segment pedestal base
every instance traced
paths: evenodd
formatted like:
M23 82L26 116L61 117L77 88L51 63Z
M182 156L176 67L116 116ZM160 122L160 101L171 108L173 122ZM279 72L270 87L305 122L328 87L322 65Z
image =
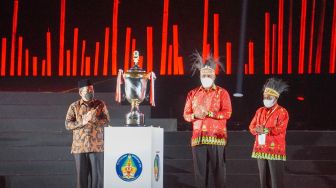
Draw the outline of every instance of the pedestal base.
M147 127L105 127L104 162L104 188L116 187L119 188L163 188L163 128Z
M144 119L144 114L140 112L136 111L132 111L127 114L126 115L126 126L143 126L145 122Z

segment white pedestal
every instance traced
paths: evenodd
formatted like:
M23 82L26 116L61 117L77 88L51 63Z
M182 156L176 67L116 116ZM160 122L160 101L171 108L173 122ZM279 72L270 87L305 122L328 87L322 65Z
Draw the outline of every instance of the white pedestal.
M106 127L104 133L104 177L104 188L163 188L163 128L145 127Z

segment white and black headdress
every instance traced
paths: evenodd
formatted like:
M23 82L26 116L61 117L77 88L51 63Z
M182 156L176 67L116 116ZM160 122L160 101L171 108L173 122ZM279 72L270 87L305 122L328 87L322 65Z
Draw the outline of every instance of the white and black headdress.
M278 99L282 92L288 91L289 86L288 85L288 84L280 79L273 78L269 78L266 82L263 88L263 90L264 94L268 94L272 96L276 96Z
M191 55L192 57L192 64L191 68L192 74L193 76L197 70L201 71L202 72L207 72L215 74L216 66L217 64L224 72L224 68L223 64L213 57L212 54L210 54L205 58L204 58L196 51Z

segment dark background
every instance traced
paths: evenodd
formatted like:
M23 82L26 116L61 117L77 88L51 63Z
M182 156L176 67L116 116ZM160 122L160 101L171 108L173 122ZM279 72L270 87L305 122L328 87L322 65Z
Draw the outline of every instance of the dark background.
M30 48L30 56L36 55L39 60L46 57L46 41L45 37L47 30L51 32L53 75L57 75L58 67L59 31L60 21L60 0L19 0L18 29L17 36L23 36L23 48ZM126 27L132 27L132 37L137 39L137 48L143 56L146 63L146 26L153 26L154 71L159 73L160 67L163 0L119 0L118 35L118 67L123 69ZM102 56L105 32L105 27L112 26L113 0L66 0L65 48L72 51L73 41L73 31L74 27L79 27L79 39L78 54L80 59L81 41L86 39L86 54L94 58L95 42L100 41L100 65L102 65ZM168 44L172 44L172 26L177 23L179 32L179 55L183 57L185 69L189 69L190 54L195 50L202 51L203 29L203 12L204 0L170 0L169 7L168 40ZM225 0L209 0L209 17L208 40L213 50L213 13L219 13L219 49L221 60L225 63L225 42L232 42L232 58L233 74L237 71L238 50L240 26L242 10L242 0L235 1ZM247 53L248 41L254 41L255 70L257 74L263 74L265 19L265 12L270 12L271 28L273 23L278 24L278 1L271 1L249 0L247 10L245 51ZM333 12L333 1L326 0L326 5L324 25L322 58L321 73L328 73L330 53L331 32ZM10 54L10 40L12 27L13 5L14 0L2 0L0 4L0 37L7 37L7 62ZM297 72L300 35L301 1L293 0L293 73ZM287 70L287 50L290 0L284 0L283 45L283 70ZM308 56L310 33L312 0L308 0L307 6L305 64L305 72L307 72ZM315 60L316 45L323 1L316 1L315 14L313 59ZM110 52L111 46L112 32L110 28ZM248 63L246 53L244 62ZM109 54L109 63L111 60L111 54Z
M290 118L288 130L336 130L336 102L335 97L336 95L335 82L336 77L331 75L322 75L300 76L287 75L285 76L275 76L281 78L289 84L290 88L289 92L283 94L279 99L279 104L283 106L289 111ZM188 76L174 76L158 77L155 83L156 101L156 107L152 107L152 118L174 118L178 119L178 130L190 130L190 125L183 120L183 110L188 91L200 85L199 76L195 75L194 77ZM231 97L233 112L232 117L228 123L228 128L232 130L246 130L257 108L262 107L262 87L267 78L264 76L244 76L243 91L244 97L240 98L233 97L236 87L236 77L217 77L216 84L227 89ZM80 78L69 78L5 78L1 79L1 91L35 91L46 92L44 91L60 92L60 95L65 92L77 92L77 81ZM110 78L94 78L96 92L115 92L116 79L112 77ZM144 101L142 105L149 105L149 101ZM125 100L121 105L129 105ZM297 100L300 96L305 100Z
M118 63L118 67L123 69L124 48L126 27L132 27L132 37L137 38L137 47L142 55L146 55L146 26L153 26L154 64L154 70L158 76L156 83L157 107L152 109L152 118L177 118L179 131L191 128L182 118L183 109L187 92L200 84L198 76L190 77L190 54L195 50L202 51L203 21L203 0L170 0L169 9L168 44L172 44L172 25L176 23L179 27L179 53L184 59L185 76L159 76L160 66L163 0L119 0ZM243 85L244 98L234 98L232 95L235 91L238 54L238 47L242 1L222 0L209 0L209 43L213 45L213 13L220 13L220 23L219 48L222 63L226 61L225 50L225 42L232 42L232 56L233 74L229 76L221 73L216 80L217 84L227 89L232 96L233 115L229 122L229 129L246 129L257 108L262 105L261 90L264 83L270 75L263 75L264 49L264 29L265 11L271 12L271 23L277 23L278 11L278 1L270 1L250 0L248 6L246 38L246 51L248 41L252 40L255 44L255 75L245 75ZM272 75L283 79L289 83L291 90L280 98L279 103L288 109L290 116L289 129L336 130L335 101L336 93L335 88L336 84L335 75L328 74L329 63L332 20L334 1L327 0L324 26L321 74L315 75L297 75L301 8L301 1L293 0L293 74ZM60 92L75 88L80 77L57 77L58 63L60 0L19 0L18 31L16 36L23 36L23 46L30 49L30 56L36 55L40 60L45 57L45 34L49 29L52 40L52 48L53 76L48 78L36 77L0 77L0 91L49 91ZM65 49L72 49L73 35L73 27L79 27L79 44L78 49L79 55L81 50L81 42L84 38L87 42L86 54L94 57L94 48L96 40L101 43L100 65L102 65L102 56L105 27L111 27L112 21L113 0L67 0L66 9ZM12 25L13 0L1 0L0 5L0 37L7 37L7 69L9 69L10 41ZM111 92L115 90L115 76L99 76L92 78L96 83L96 92ZM285 0L284 11L283 59L284 63L283 71L287 73L287 52L289 4L290 0ZM305 72L307 72L311 13L312 1L308 1L307 13L305 61ZM316 1L313 59L315 60L315 56L319 22L322 1ZM111 29L110 31L110 52L111 50ZM298 97L304 97L303 101L298 100ZM247 62L246 54L243 62ZM109 53L109 63L112 57Z

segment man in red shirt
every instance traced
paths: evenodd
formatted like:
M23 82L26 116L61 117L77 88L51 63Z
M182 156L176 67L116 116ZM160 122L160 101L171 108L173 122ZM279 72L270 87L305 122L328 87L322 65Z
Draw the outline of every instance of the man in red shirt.
M226 90L214 84L214 81L216 77L215 72L216 63L217 64L221 65L210 56L204 62L202 57L197 53L193 67L195 73L195 69L200 69L200 77L202 85L190 91L188 94L184 110L184 119L193 124L193 131L191 141L196 186L200 188L208 188L209 170L210 168L213 172L215 188L224 188L225 186L226 173L225 160L225 146L227 142L227 135L226 122L230 117L232 111L230 97Z
M283 188L283 170L284 162L286 159L286 152L285 150L286 146L285 139L287 126L289 118L287 110L278 104L277 101L281 93L288 90L288 85L281 80L272 78L266 81L263 91L263 99L264 107L259 108L251 122L249 128L250 131L256 138L253 149L252 158L256 158L258 164L261 188L271 187L274 188Z

